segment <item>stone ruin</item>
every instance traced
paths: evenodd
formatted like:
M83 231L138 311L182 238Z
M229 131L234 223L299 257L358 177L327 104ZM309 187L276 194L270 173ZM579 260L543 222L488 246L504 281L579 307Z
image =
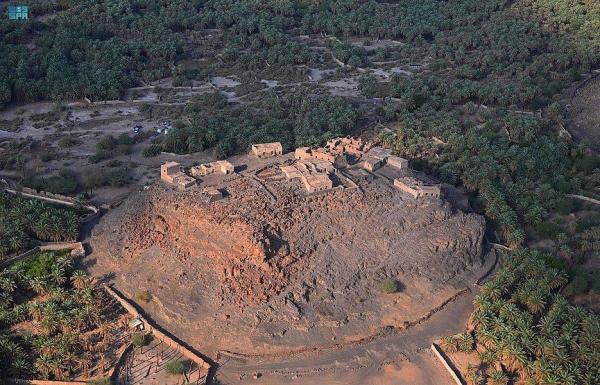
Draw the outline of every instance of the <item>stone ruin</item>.
M423 197L434 197L439 198L441 193L440 185L426 185L421 181L411 177L405 177L403 178L398 178L394 180L394 186L398 187L401 190L411 195L416 199Z
M196 184L196 180L187 175L183 172L179 163L171 161L161 165L161 180L176 186L181 189L186 189Z

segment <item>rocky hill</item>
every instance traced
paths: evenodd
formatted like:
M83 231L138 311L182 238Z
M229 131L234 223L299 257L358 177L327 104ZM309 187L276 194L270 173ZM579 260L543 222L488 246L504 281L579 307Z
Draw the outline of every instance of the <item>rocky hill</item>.
M196 191L179 192L158 185L131 198L118 208L107 214L94 230L91 242L96 271L117 273L115 283L131 295L141 289L149 289L161 306L155 310L165 318L178 321L205 316L224 324L231 314L243 314L247 325L281 321L317 325L323 318L344 320L350 307L363 299L380 295L381 282L387 278L395 278L409 286L414 279L430 282L433 291L481 261L484 220L479 215L462 213L439 199L417 201L401 193L387 181L374 180L358 189L345 189L309 197L297 193L284 181L262 182L253 177L240 177L226 187L228 198L208 204Z

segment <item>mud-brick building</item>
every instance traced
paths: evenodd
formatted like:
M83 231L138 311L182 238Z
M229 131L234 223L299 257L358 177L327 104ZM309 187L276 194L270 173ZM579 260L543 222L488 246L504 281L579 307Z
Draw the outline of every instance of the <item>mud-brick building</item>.
M313 158L301 160L290 166L282 166L281 169L286 177L291 180L297 179L301 180L308 193L322 191L333 188L333 182L328 175L331 173L335 173L336 171L335 167L329 162Z
M328 140L326 147L329 153L334 154L352 154L358 156L360 156L369 150L369 145L365 143L359 138L355 139L350 137L343 138L339 138Z
M387 149L377 146L375 146L365 153L365 157L366 156L382 161L380 162L385 162L387 158L391 156L391 151Z
M378 169L382 166L382 161L373 157L368 156L364 156L362 162L362 167L367 170L372 171L374 171Z
M294 155L295 159L300 160L306 160L312 158L312 152L309 147L301 147L296 149Z
M271 142L273 143L268 143L256 144L252 145L252 153L259 158L266 158L283 154L282 146L280 142Z
M331 189L333 187L333 183L327 174L323 173L318 173L314 174L303 175L301 179L305 187L309 193Z
M400 178L394 179L394 185L403 191L411 195L416 199L423 197L435 197L439 198L441 194L441 190L439 185L425 185L423 182L411 177Z
M295 150L295 159L300 160L304 160L315 159L328 162L334 165L335 167L342 168L347 166L347 159L345 155L341 154L333 154L329 152L326 148L319 148L311 151L308 147L302 147Z
M181 167L179 163L172 161L161 165L161 179L166 182L171 183L173 183L173 179L177 174L181 173Z
M230 162L223 160L202 164L198 166L192 167L190 171L192 175L196 177L200 176L204 176L217 173L228 174L234 174L234 166Z
M407 169L409 165L408 164L408 160L406 159L395 156L391 156L387 157L386 162L389 166L394 167L398 169Z
M171 161L161 165L161 180L176 186L181 189L186 189L195 185L196 181L194 178L190 177L183 172L179 163Z

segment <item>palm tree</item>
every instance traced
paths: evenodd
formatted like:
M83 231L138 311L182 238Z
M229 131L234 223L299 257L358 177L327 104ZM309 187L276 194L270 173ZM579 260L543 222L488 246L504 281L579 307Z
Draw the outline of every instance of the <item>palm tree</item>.
M58 379L63 379L65 368L60 358L56 358L52 360L51 361L51 371L55 378Z
M55 287L50 290L50 294L51 298L59 301L63 301L67 298L69 297L69 293L65 288L58 286L59 287Z
M90 370L92 365L93 359L90 353L86 350L83 355L78 358L77 361L78 367L81 371L84 378L89 378L90 376Z
M33 300L35 301L30 302L28 306L29 308L29 312L32 318L37 322L41 321L43 312L44 306L42 302L38 300Z
M10 324L14 325L18 323L22 322L28 319L29 313L28 307L27 303L25 303L14 306L10 312L7 321L10 321Z
M13 378L22 378L32 373L32 368L30 364L24 355L13 356L12 362L10 368L10 372Z
M62 285L66 280L65 275L64 277L65 271L63 267L56 265L52 268L50 275L50 279L57 285Z
M40 295L44 295L46 292L47 284L43 278L39 277L33 277L29 282L29 286L36 294Z
M525 301L526 305L532 313L537 314L541 313L543 311L546 304L544 291L540 290L535 290L529 295Z
M450 353L453 353L458 351L458 342L455 337L451 336L444 336L441 340L440 344L443 350Z
M73 260L69 254L60 254L55 258L56 266L58 266L64 270L65 271L69 270L72 268L73 264Z
M58 325L55 318L46 316L40 321L40 327L45 334L50 335L57 331Z
M105 354L101 354L100 361L99 359L98 365L102 374L104 374L109 367L110 366L110 362L107 358Z
M473 300L473 304L475 308L475 310L479 310L479 309L489 302L485 295L476 295Z
M469 333L464 333L459 336L458 341L459 350L463 352L469 352L473 350L473 346L474 342L473 336Z
M80 270L76 270L73 274L71 278L73 285L76 289L81 290L85 287L87 286L87 282L88 278L86 273L84 271Z
M34 365L37 371L41 374L44 379L48 379L49 375L50 372L54 369L53 362L51 356L46 354L41 354L35 361Z
M494 280L487 283L481 286L481 291L484 296L488 298L492 301L495 301L501 298L502 294L502 291L500 285L498 281Z
M6 275L0 277L0 289L4 292L10 294L15 290L17 286L15 281L10 277Z

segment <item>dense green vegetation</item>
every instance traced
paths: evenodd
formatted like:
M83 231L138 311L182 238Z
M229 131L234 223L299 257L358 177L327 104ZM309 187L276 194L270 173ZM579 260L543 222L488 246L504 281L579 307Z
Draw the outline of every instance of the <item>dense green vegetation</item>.
M522 249L503 258L503 266L494 279L482 286L481 293L474 301L476 309L470 320L474 328L473 334L466 333L458 337L445 337L441 345L450 351L459 350L469 352L477 346L477 353L482 363L480 370L469 370L468 383L478 383L484 377L490 376L493 383L508 384L508 378L519 378L531 384L565 385L570 384L596 384L600 382L600 317L577 306L570 305L564 297L556 293L567 281L567 275L564 270L554 268L546 261L554 257ZM494 370L500 362L502 370Z
M563 194L580 188L599 162L576 151L569 141L555 138L554 129L561 119L559 106L551 103L554 95L600 63L600 7L569 0L486 1L464 0L450 3L411 0L394 4L371 1L276 1L259 2L220 0L138 1L65 1L33 5L33 14L52 16L19 23L0 20L0 53L0 101L87 97L94 99L117 98L140 78L146 82L173 75L175 86L190 86L216 75L236 74L244 84L236 93L260 92L260 99L238 104L229 103L222 93L199 95L184 106L143 105L142 110L152 119L171 114L188 118L143 152L144 156L156 156L160 151L186 153L212 149L218 159L246 151L252 142L281 141L287 150L300 145L319 145L329 138L351 133L360 118L368 115L400 126L397 138L387 138L388 145L413 161L413 166L435 172L443 180L464 186L474 197L474 205L494 223L503 241L515 247L526 239L525 226L536 227L564 203ZM265 89L257 79L262 76L290 81L305 79L311 68L326 68L333 57L352 67L377 68L380 62L415 63L428 69L413 76L393 74L389 83L379 83L368 71L358 80L363 96L387 98L385 103L369 110L346 98L316 95L319 87ZM77 187L60 175L44 180L30 180L30 185L68 192ZM90 164L104 161L121 142L108 136L99 142L97 153L89 157ZM315 40L298 38L304 34L337 36L335 40L323 39L327 54L319 56L311 47ZM396 39L402 44L366 50L367 45L380 38ZM514 113L516 109L535 109L548 106L544 119ZM338 68L335 77L355 76L351 69ZM433 144L432 135L448 143L443 149ZM355 37L368 40L358 45L342 40ZM11 159L10 167L17 167L19 159ZM167 98L169 90L156 90Z
M21 198L8 193L0 192L0 261L8 255L29 248L38 241L71 241L77 238L79 232L78 225L78 218L75 212L71 209L55 207L37 200Z
M328 96L310 97L305 91L289 94L285 101L267 96L261 103L265 113L257 114L244 106L231 106L226 103L219 105L219 101L223 101L224 97L218 93L206 94L188 104L183 111L191 121L191 126L177 126L167 134L162 143L162 149L168 152L183 153L196 152L211 148L217 158L224 158L235 153L248 152L252 143L280 141L286 150L307 145L317 146L331 138L349 134L357 119L364 114L364 109L355 107L342 99ZM162 114L162 108L144 104L142 108L149 118L155 113ZM158 149L155 144L144 150L143 156L153 156L158 154Z
M99 2L92 0L64 0L53 3L32 4L32 14L39 15L60 12L58 17L16 23L5 20L0 21L0 74L0 101L88 97L93 99L118 98L123 89L134 84L137 78L149 80L177 74L182 85L194 78L205 80L206 71L172 67L172 62L184 57L206 37L206 29L214 28L222 30L215 47L222 60L241 70L259 72L269 67L270 72L289 72L291 65L316 63L317 57L305 43L289 37L311 33L325 33L345 37L391 38L411 43L402 50L404 55L418 56L423 53L431 57L433 67L454 80L447 87L454 100L478 100L508 105L542 103L567 81L598 64L600 56L599 8L572 0L533 0L514 3L498 0L479 1L469 0L449 3L411 0L393 4L371 1L274 1L260 2L221 0L204 1L194 0L163 1L137 0ZM363 65L366 60L364 52L342 44L333 48L343 61L352 65ZM372 53L374 61L385 59L386 53L381 50ZM213 53L192 50L194 56L212 55Z
M89 377L93 369L107 366L107 359L105 353L109 347L109 333L108 322L118 317L118 308L112 306L111 298L81 271L74 271L70 251L42 253L29 260L18 262L0 273L0 378L39 378L65 380L75 375Z
M39 191L46 191L54 194L71 195L76 192L78 186L76 173L68 169L64 169L59 171L58 175L51 176L46 178L42 177L38 177L32 174L23 180L23 185L27 187L35 189Z

